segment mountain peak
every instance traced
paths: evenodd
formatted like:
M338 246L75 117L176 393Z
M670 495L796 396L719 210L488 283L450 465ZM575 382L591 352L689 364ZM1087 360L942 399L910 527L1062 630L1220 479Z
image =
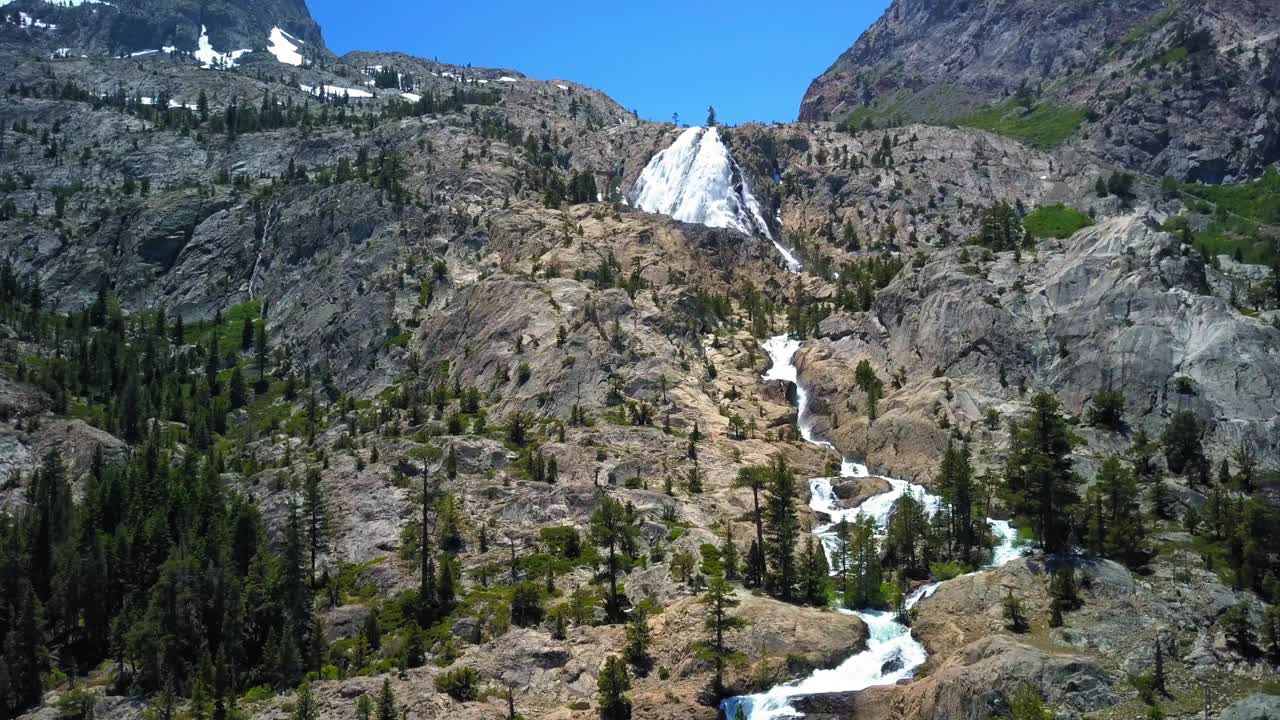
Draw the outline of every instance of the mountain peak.
M302 0L71 0L62 3L43 0L11 0L1 12L19 12L32 19L29 35L34 43L56 47L60 54L130 56L180 52L189 53L207 67L229 66L254 50L272 54L280 61L300 66L305 58L327 54L321 30Z

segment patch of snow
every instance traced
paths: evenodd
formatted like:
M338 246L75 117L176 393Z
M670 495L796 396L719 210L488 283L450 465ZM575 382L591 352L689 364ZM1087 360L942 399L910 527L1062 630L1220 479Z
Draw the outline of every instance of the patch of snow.
M169 46L162 46L161 51L167 54L172 54L178 51L176 47L171 45Z
M417 103L423 98L420 94L406 92L402 93L401 97L410 102Z
M304 59L299 51L299 46L305 43L293 37L278 27L273 27L269 35L269 44L267 49L279 62L295 66L300 66L304 65Z
M48 4L63 7L76 7L87 4L94 5L102 5L115 7L114 3L108 2L104 0L43 0ZM0 3L2 5L8 3Z
M324 95L339 97L345 93L348 97L353 99L360 98L371 98L375 96L371 93L362 89L352 88L345 88L336 86L324 85L317 87L309 86L311 85L300 84L299 88L304 91L317 96Z
M28 28L33 27L43 29L48 29L52 30L58 27L56 24L47 23L39 19L33 17L24 12L19 11L19 25Z
M519 81L515 78L507 76L503 76L498 79L498 82L508 82L512 83Z
M568 85L558 84L555 86L564 91L568 91L570 89Z
M480 79L476 81L480 84L488 84L490 81L486 79Z
M217 68L222 69L234 68L239 58L245 54L250 53L251 49L241 49L223 53L216 51L211 44L207 32L207 28L202 24L200 35L198 39L198 48L194 54L195 58L207 69Z
M52 58L66 58L71 56L71 48L57 48L51 55Z
M140 57L158 53L161 51L152 49L150 50L146 50L134 52L129 54L130 58Z

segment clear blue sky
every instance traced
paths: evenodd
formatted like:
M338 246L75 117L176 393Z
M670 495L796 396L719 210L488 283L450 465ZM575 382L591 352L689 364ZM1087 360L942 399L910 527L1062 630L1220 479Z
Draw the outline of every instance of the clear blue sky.
M569 79L604 91L621 104L649 119L668 120L677 111L683 124L701 124L708 105L714 105L721 120L731 125L749 121L793 121L808 83L827 68L887 8L888 0L830 0L777 2L705 0L565 0L550 2L507 0L381 0L358 2L347 0L308 0L309 7L322 28L329 48L339 54L352 50L394 50L460 65L511 68L540 79Z

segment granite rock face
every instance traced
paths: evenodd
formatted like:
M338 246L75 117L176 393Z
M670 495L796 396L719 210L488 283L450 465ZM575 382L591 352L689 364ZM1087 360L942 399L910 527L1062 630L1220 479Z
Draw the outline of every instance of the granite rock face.
M1016 417L1025 398L1019 388L1050 388L1071 413L1082 414L1098 391L1112 386L1125 392L1127 423L1157 438L1171 414L1192 410L1206 427L1204 441L1211 456L1220 457L1246 441L1270 462L1280 459L1277 431L1280 384L1280 332L1270 323L1243 315L1208 289L1215 272L1174 238L1153 228L1145 218L1130 216L1105 221L1059 243L1048 243L1033 256L953 250L915 270L906 270L879 295L870 314L831 317L819 327L823 336L800 352L801 379L825 398L847 397L845 404L816 403L820 431L865 451L870 463L923 479L945 443L946 423L978 428L988 410ZM904 372L906 383L880 401L876 420L870 422L852 380L855 366L868 359L882 378Z
M1278 83L1280 14L1274 4L1232 0L1169 4L1155 0L1132 2L1059 2L988 0L966 1L896 0L870 29L807 89L800 110L801 121L841 120L854 113L945 123L1007 100L1022 87L1036 100L1087 110L1093 119L1070 142L1135 171L1209 182L1255 175L1280 157L1280 129L1275 116Z

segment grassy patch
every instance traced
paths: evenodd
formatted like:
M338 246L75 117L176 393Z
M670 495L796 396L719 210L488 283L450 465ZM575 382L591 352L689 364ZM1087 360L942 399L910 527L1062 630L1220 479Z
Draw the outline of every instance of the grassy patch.
M1084 213L1078 210L1059 203L1040 207L1026 216L1024 220L1024 227L1031 236L1036 239L1051 238L1067 238L1079 230L1092 224L1092 220Z
M1280 172L1273 168L1269 168L1262 177L1253 181L1239 184L1211 185L1190 184L1182 186L1183 192L1214 204L1222 211L1264 224L1280 225Z
M245 317L256 322L261 317L261 300L255 300L231 306L223 315L221 325L216 325L211 321L194 322L186 325L186 338L188 343L196 342L207 347L212 333L216 330L219 339L218 348L223 353L240 348Z
M1166 230L1176 233L1190 241L1207 256L1228 255L1249 263L1268 264L1279 255L1274 229L1268 230L1261 226L1280 226L1280 172L1271 167L1260 179L1244 183L1220 185L1185 184L1176 186L1197 213L1212 214L1212 221L1203 229L1192 231L1184 218L1175 218L1166 224Z
M1011 101L989 107L957 121L958 125L980 129L1006 136L1032 146L1047 148L1060 144L1075 134L1086 118L1086 111L1048 102L1039 104L1028 110Z
M1186 47L1178 46L1167 50L1156 58L1155 63L1161 65L1177 64L1185 61L1188 56L1188 51Z

